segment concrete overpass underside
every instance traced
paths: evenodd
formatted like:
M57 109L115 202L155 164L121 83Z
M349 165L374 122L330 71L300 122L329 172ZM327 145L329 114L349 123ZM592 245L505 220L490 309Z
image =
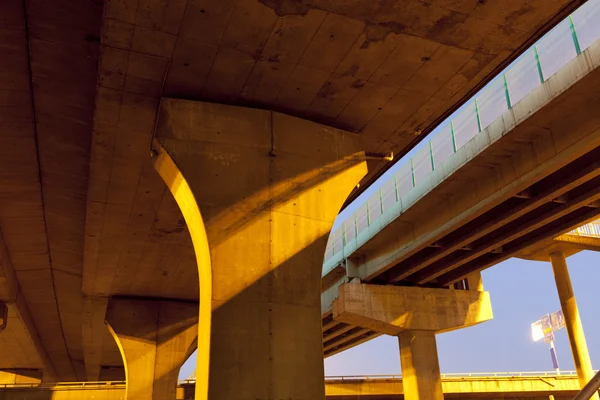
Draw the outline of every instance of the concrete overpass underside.
M599 105L600 71L595 69L579 80L580 66L589 65L584 56L580 57L533 91L482 132L482 138L456 153L456 161L431 174L414 204L385 226L380 232L349 256L345 268L342 264L324 277L324 301L322 305L325 354L329 356L380 335L374 331L336 320L331 307L339 286L351 278L359 278L366 284L447 288L464 280L471 275L509 258L526 254L579 226L596 219L600 212L600 120L585 111L590 104ZM589 54L595 53L599 50L594 45Z
M30 368L43 369L47 380L95 380L123 365L121 355L103 323L110 296L134 296L198 302L198 270L190 237L180 210L153 167L149 154L160 98L171 97L273 110L359 134L366 154L402 154L503 67L583 1L553 0L486 2L358 1L335 2L316 0L300 3L284 0L92 1L57 1L27 0L0 4L0 162L3 168L0 177L0 302L8 304L9 318L20 319L0 334L0 353L10 353L12 357L0 357L0 369ZM455 280L446 263L436 266L438 284ZM596 211L568 209L565 217L574 222ZM567 192L580 197L590 195L591 189L584 184ZM380 162L370 162L371 171L364 183L376 176L384 165ZM408 270L408 263L389 269L389 275ZM490 260L479 258L476 270ZM558 219L552 229L558 229L565 220ZM572 207L574 199L557 207ZM582 166L590 161L580 154ZM13 351L16 342L22 351Z
M443 378L442 383L445 399L503 399L507 398L545 400L551 395L556 399L565 400L573 398L578 393L578 383L576 377L572 375L561 376L467 377ZM125 382L109 382L87 383L83 386L75 384L63 383L54 386L26 387L28 385L11 385L4 388L0 385L0 400L20 400L24 398L35 400L86 400L90 399L101 400L121 400L125 398ZM359 399L380 400L404 399L402 379L391 377L387 379L381 377L362 379L358 377L344 377L344 379L327 378L325 385L326 400L355 400ZM168 400L185 400L194 399L194 383L179 383L175 396Z

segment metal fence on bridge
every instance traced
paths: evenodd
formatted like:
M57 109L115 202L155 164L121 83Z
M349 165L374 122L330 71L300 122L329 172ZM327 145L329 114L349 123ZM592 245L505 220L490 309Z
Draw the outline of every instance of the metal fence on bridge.
M482 379L511 378L520 377L524 378L529 377L533 378L546 377L577 377L576 371L527 371L523 372L485 372L463 373L441 373L441 379L469 379L467 378ZM402 380L402 374L391 374L387 375L356 375L334 376L326 376L325 381L354 381L377 380Z
M508 378L515 377L542 377L546 376L571 377L576 377L576 371L528 371L524 372L484 372L462 373L449 373L441 374L442 379L469 379L467 378L482 379ZM113 388L116 389L121 388L126 385L126 381L101 381L79 382L60 382L49 384L30 383L12 384L0 384L0 389L7 388L33 388L72 389L96 389L100 388L109 389ZM355 375L333 376L326 376L324 381L354 381L377 380L398 380L402 379L402 374L376 374L372 375ZM195 384L195 379L178 380L178 385L190 385Z

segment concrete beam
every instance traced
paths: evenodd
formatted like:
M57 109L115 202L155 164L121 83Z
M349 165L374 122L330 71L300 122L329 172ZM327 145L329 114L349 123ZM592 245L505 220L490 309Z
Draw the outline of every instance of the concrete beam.
M394 281L398 281L408 276L418 270L421 270L447 256L458 249L472 243L490 233L538 208L542 205L552 200L552 198L563 194L583 183L591 179L600 175L600 162L591 164L588 168L577 171L574 176L565 177L563 180L556 181L544 188L534 196L531 196L517 207L511 209L509 213L498 215L487 222L478 227L468 235L457 236L452 242L446 243L444 247L437 251L430 257L423 261L417 266L409 267L401 274L394 276ZM488 247L483 251L488 251Z
M109 302L106 319L110 330L122 354L127 382L127 400L157 399L165 400L175 398L179 369L185 361L197 334L198 308L197 304L162 300L153 300L114 298Z
M432 249L426 246L448 237L465 225L486 214L497 206L511 199L516 200L514 196L597 147L600 142L600 133L597 129L598 118L585 112L598 101L595 96L600 74L596 67L600 64L600 45L591 46L579 56L516 104L460 150L444 165L432 173L402 199L402 207L379 220L378 225L385 226L377 235L362 246L360 251L366 258L361 270L361 278L366 281L381 277L387 269L393 269L388 277L400 281L429 263L427 255L433 254L432 262L442 259L451 252L468 245L477 238L466 240L464 235L455 235L448 248ZM487 225L478 224L471 227L478 234L501 227L508 216L497 219L486 218ZM435 218L423 219L422 215L432 209L436 209ZM557 194L546 199L550 202L561 195ZM526 210L516 209L519 214ZM591 175L598 174L592 170Z
M442 386L444 397L458 399L472 398L481 399L529 398L546 399L552 394L557 398L571 399L578 391L579 387L576 377L572 375L565 375L561 376L532 376L460 377L442 377ZM390 379L365 379L339 380L331 379L326 382L326 392L327 398L347 399L368 398L402 399L405 391L402 379L394 378Z
M346 335L336 338L335 338L330 342L324 342L324 352L328 352L336 347L346 343L355 339L370 332L368 329L360 328L353 327L355 331Z
M491 255L485 259L464 265L444 275L437 280L440 285L444 285L453 283L473 272L482 270L503 261L536 244L555 237L561 234L569 231L576 227L596 219L600 213L596 208L583 207L571 218L567 218L559 219L530 233L522 238L516 243L510 247L510 250L500 254Z
M406 330L426 330L438 332L443 332L470 326L492 319L492 312L489 293L478 291L438 289L411 287L386 286L363 284L358 279L340 286L338 298L333 303L333 319L349 324L366 328L377 332L396 336Z
M102 360L103 340L106 328L105 323L105 317L108 304L108 298L102 297L85 296L83 300L82 330L83 348L84 358L87 380L90 381L98 381L99 379Z
M532 213L528 220L521 224L515 225L515 229L500 231L491 240L485 241L481 241L482 243L468 252L459 253L447 261L441 261L429 268L423 269L414 275L410 280L418 284L424 284L452 270L470 262L482 255L491 252L495 249L504 245L538 229L585 206L591 202L600 198L600 188L595 185L591 185L592 189L552 209L545 212ZM594 182L600 183L600 177L595 177ZM507 222L512 221L510 216Z
M200 282L200 319L196 398L226 399L237 398L284 398L288 399L323 398L323 357L320 301L322 262L328 235L341 206L349 193L366 172L365 157L360 136L275 112L180 100L162 99L153 148L156 168L176 199L188 226L196 252Z
M17 354L0 358L0 362L10 367L22 367L24 362L29 366L42 368L44 372L44 379L47 383L57 380L56 370L42 341L16 276L12 260L0 231L0 335L4 335L0 340L5 346L18 345L21 350Z
M4 369L0 371L0 385L18 385L27 384L36 385L42 383L43 372L42 370L30 369Z

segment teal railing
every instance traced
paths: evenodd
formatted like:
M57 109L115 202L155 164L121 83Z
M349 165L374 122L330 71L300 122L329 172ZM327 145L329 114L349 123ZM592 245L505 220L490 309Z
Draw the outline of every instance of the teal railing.
M457 113L443 124L440 130L411 158L407 160L391 178L381 183L371 198L359 207L356 212L339 227L331 232L326 250L323 271L324 275L368 239L379 231L382 223L379 219L387 213L398 215L404 211L403 199L430 174L451 158L456 152L499 117L592 44L600 37L600 0L590 0L556 26L529 49L501 74L487 85Z

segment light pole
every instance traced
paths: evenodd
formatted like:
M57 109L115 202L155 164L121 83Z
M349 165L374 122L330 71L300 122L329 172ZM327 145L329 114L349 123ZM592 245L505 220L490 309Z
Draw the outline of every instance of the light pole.
M554 332L564 328L564 318L561 309L551 314L545 314L542 318L531 325L532 338L535 342L544 339L544 343L549 343L550 347L550 354L553 367L556 373L560 375L560 372L557 355L554 342Z

